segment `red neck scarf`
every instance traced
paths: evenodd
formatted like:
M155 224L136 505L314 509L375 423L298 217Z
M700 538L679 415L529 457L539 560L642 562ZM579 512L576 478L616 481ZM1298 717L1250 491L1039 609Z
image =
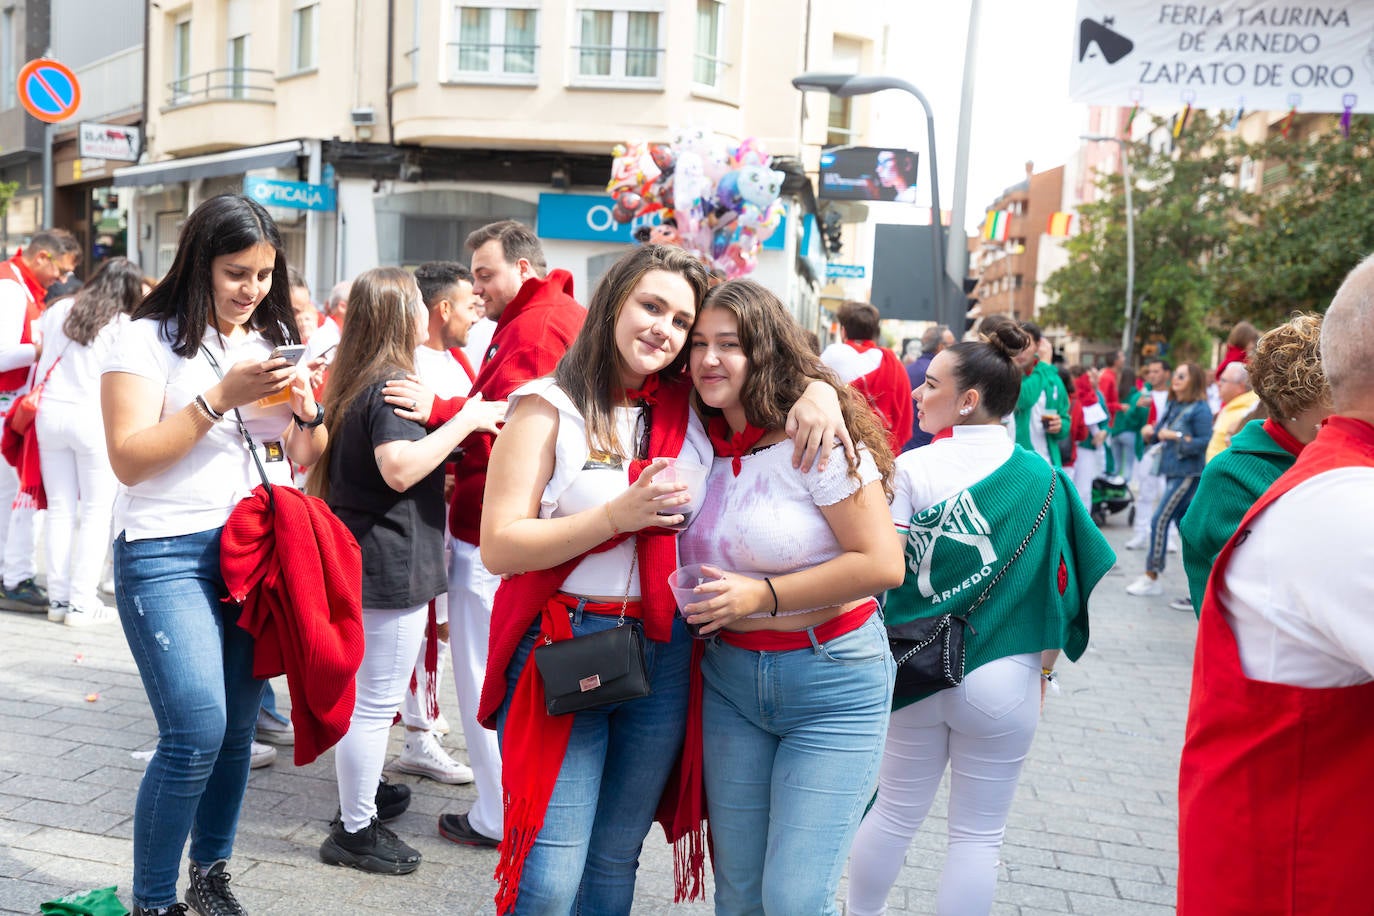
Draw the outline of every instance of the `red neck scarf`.
M1278 445L1296 457L1304 450L1304 444L1295 437L1285 428L1271 417L1265 419L1262 428Z
M646 377L640 388L624 388L625 403L630 406L642 405L652 407L658 404L657 392L660 386L660 378L657 373Z
M550 716L546 713L543 686L531 657L519 676L507 714L503 751L504 836L496 869L498 913L511 913L517 900L524 862L543 824L547 807L564 757L574 716ZM550 600L581 559L579 555L552 569L532 571L502 581L494 598L487 669L477 719L491 728L507 690L507 670L520 640L535 620L542 621L539 641L572 638L565 606ZM622 534L606 541L592 552L604 551L634 536L638 553L642 618L646 636L658 642L668 642L677 608L666 580L676 565L676 531L655 528ZM690 385L684 380L660 385L658 376L650 376L642 390L627 395L651 394L657 406L650 432L648 455L678 456L688 427ZM675 793L688 803L667 806L673 824L700 835L701 813L685 810L692 801L691 780L700 781L700 729L695 750L684 747L684 760L691 753L698 765L682 764L679 785L669 784L663 801ZM692 883L693 876L704 869L704 858L698 855L691 869L678 865L680 887L701 891L700 881ZM632 484L651 460L631 461L628 478ZM699 851L702 845L685 840L683 851ZM694 664L692 681L700 677Z
M742 468L742 456L755 446L768 430L755 427L747 423L742 431L732 434L732 430L723 416L715 416L708 420L707 431L717 457L730 457L733 476L738 476Z

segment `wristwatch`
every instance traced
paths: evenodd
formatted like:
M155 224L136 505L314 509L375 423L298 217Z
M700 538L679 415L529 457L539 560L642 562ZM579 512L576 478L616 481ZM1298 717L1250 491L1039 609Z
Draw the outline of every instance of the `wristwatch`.
M316 414L312 421L304 421L293 413L293 419L297 427L303 429L312 429L323 424L325 417L325 412L322 404L317 401L316 410Z

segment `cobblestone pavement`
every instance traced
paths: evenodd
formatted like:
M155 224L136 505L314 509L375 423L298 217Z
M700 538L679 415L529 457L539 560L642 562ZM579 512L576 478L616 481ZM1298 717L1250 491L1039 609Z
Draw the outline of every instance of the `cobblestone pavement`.
M1171 555L1164 597L1144 599L1125 596L1124 587L1144 566L1142 553L1121 551L1120 563L1093 595L1091 647L1077 665L1061 664L1062 696L1050 697L1009 823L994 914L1164 914L1172 912L1176 871L1176 775L1185 719L1195 625L1192 613L1169 610L1168 599L1186 593L1180 561ZM118 885L122 899L129 901L133 801L146 754L155 744L155 728L142 687L118 626L73 629L50 623L41 615L0 612L0 912L34 914L40 902L80 889ZM391 825L425 855L422 867L410 877L380 877L322 865L316 853L336 804L331 753L303 769L293 767L286 751L272 767L253 771L231 870L238 895L252 914L491 914L495 852L448 844L434 829L438 813L467 809L472 790L399 775L415 792L410 810ZM930 913L944 849L944 791L911 849L889 903L893 913ZM708 904L671 905L671 855L656 826L642 858L635 913L708 914ZM1105 530L1118 549L1129 533L1119 517ZM392 755L399 751L401 729L393 730ZM455 710L451 684L441 699ZM457 733L446 740L451 750L462 746ZM278 698L288 699L284 682L278 683Z

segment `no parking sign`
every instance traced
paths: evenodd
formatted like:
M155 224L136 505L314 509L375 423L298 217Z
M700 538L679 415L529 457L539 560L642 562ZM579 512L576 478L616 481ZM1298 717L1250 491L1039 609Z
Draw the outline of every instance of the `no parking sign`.
M65 120L75 113L80 104L81 96L79 83L74 73L66 66L52 59L40 58L26 63L19 72L16 79L16 89L20 102L28 113L43 122L56 123Z

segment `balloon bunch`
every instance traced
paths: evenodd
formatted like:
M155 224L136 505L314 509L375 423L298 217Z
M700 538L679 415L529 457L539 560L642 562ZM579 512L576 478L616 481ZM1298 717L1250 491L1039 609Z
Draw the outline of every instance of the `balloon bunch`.
M680 245L729 278L744 276L756 267L759 248L781 222L783 208L778 199L785 173L770 168L771 158L760 141L751 137L731 147L724 139L697 129L678 129L671 144L637 142L615 146L609 192L616 201L611 215L620 223L637 223L636 238L643 242Z

